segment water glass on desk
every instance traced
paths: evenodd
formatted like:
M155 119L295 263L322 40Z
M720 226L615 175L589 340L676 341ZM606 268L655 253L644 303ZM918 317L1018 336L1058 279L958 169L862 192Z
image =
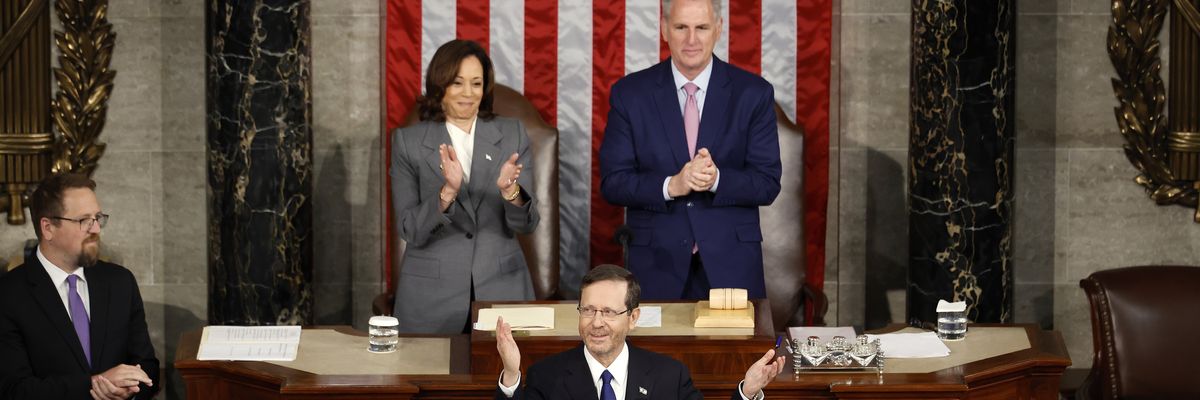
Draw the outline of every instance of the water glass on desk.
M937 334L940 339L947 341L955 341L964 339L967 331L967 320L965 312L938 312L937 327Z
M369 323L369 344L368 351L375 353L389 353L395 351L398 343L398 320L390 316L375 316L370 318Z

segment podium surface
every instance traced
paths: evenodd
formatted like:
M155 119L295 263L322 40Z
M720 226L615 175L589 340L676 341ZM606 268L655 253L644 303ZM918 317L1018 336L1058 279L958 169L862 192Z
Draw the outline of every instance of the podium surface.
M964 363L926 372L900 360L889 360L889 370L909 372L883 372L792 373L790 357L783 371L765 390L770 399L882 399L1056 399L1062 372L1071 364L1060 334L1053 331L1043 331L1031 325L971 325L975 327L1003 328L1023 333L1029 345L1018 350L977 359L967 356ZM182 335L174 364L185 380L189 399L491 399L496 389L498 372L471 374L473 344L468 335L440 336L449 340L448 373L423 375L379 373L331 374L309 372L275 363L235 361L198 361L195 356L199 345L200 329ZM708 368L704 365L690 365L695 385L708 397L727 398L743 375L745 366L736 373L695 372ZM336 327L337 332L360 336L361 342L341 350L347 357L366 352L366 335L347 327ZM314 348L326 348L330 346L307 346L302 340L300 350L302 359ZM561 339L563 346L574 347L578 342ZM968 347L960 347L965 353L974 351ZM404 353L391 353L396 357L404 357ZM494 344L486 350L495 351Z

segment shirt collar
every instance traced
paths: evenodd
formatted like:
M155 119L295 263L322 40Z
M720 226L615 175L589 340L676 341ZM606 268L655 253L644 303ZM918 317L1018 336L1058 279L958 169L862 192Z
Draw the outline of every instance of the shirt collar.
M622 343L622 350L610 365L606 368L584 347L583 350L585 358L594 382L601 382L601 374L607 369L613 377L613 382L623 386L628 375L629 353L629 345L626 343Z
M69 275L75 275L79 277L78 279L86 283L86 279L83 273L83 268L78 268L71 274L69 274L47 259L40 248L39 245L35 253L38 259L48 274L55 287L59 287L67 280Z
M461 135L468 135L472 132L476 132L476 125L479 118L477 117L472 120L470 132L465 131L460 128L456 125L447 120L445 124L449 132Z
M696 84L701 92L705 92L709 83L715 61L715 57L711 57L705 68L700 72L692 82ZM673 61L670 64L676 90L681 90L684 85L689 82L685 76L681 73Z

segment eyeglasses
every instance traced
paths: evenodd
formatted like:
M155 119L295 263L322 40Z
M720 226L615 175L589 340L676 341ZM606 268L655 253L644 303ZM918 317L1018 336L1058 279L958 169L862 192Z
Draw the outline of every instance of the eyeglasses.
M598 314L607 320L615 319L617 316L631 312L633 309L627 309L623 311L617 311L605 308L600 310L590 307L576 307L581 317L592 318Z
M98 224L100 228L104 228L110 215L99 213L92 217L85 217L77 219L73 219L61 217L50 217L48 218L59 220L70 221L79 224L81 231L86 232L90 231L95 224Z

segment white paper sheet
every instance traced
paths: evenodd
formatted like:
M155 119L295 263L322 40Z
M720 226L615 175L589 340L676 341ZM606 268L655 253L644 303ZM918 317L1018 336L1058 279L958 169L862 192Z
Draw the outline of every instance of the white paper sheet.
M545 330L554 329L554 309L550 307L507 307L503 308L489 308L479 309L478 320L474 325L474 329L484 331L496 331L497 317L503 317L505 322L509 324L513 330Z
M890 358L926 358L945 357L950 355L950 350L937 336L935 332L922 332L920 333L896 333L876 335L868 335L868 339L873 341L878 338L881 342L881 346L885 357Z
M197 356L197 360L272 361L294 361L297 355L301 332L301 326L209 326L204 328Z
M657 328L662 326L662 310L660 306L640 306L640 315L635 327Z

